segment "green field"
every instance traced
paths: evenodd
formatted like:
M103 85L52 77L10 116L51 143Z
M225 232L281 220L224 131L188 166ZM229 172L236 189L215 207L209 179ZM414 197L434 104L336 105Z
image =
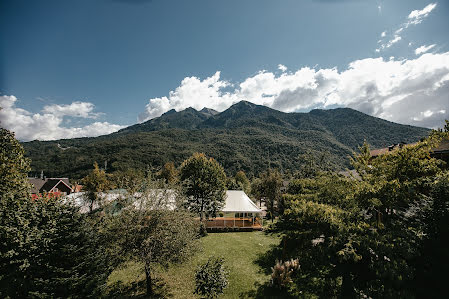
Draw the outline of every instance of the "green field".
M194 273L198 264L205 262L211 256L222 256L225 260L225 264L229 271L229 284L222 298L235 298L254 297L257 287L269 282L269 276L258 260L271 248L279 243L279 238L262 232L234 232L232 233L211 233L200 240L203 248L201 252L196 253L190 260L180 265L174 265L166 270L160 268L155 270L156 284L156 293L163 298L199 298L193 294L194 286ZM144 297L144 274L142 265L134 262L129 262L113 272L110 276L108 282L108 289L110 296Z

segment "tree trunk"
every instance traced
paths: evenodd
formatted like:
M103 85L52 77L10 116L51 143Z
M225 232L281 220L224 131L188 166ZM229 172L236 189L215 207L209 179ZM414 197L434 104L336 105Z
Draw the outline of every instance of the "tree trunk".
M201 204L200 215L200 222L203 223L204 217L204 200L201 200Z
M145 265L146 283L146 291L148 296L152 296L153 295L152 282L150 269L149 265Z

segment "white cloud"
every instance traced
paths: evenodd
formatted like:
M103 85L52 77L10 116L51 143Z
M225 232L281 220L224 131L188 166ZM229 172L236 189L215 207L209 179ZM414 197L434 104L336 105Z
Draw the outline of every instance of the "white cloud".
M16 138L23 141L36 140L51 140L67 138L86 137L92 137L112 133L124 127L106 122L96 122L80 127L63 127L64 117L97 118L99 113L93 113L94 105L88 102L75 102L69 105L48 105L44 107L40 113L32 113L24 109L16 107L17 98L13 95L9 96L5 95L0 97L0 120L1 126L16 133Z
M428 51L436 46L435 44L431 44L433 45L425 46L425 45L418 47L420 48L415 49L415 54L418 55L422 54Z
M403 38L399 37L401 36L395 35L393 39L388 42L385 47L388 48L392 46L394 44L398 42Z
M278 67L278 69L282 71L283 72L284 72L288 69L287 68L285 65L279 64Z
M220 72L216 72L214 75L203 80L196 77L187 77L182 80L181 85L169 93L168 97L152 98L146 106L145 111L139 115L138 120L140 122L159 116L163 113L171 109L182 110L189 107L197 109L201 109L204 107L213 107L216 109L222 110L228 107L230 102L231 103L238 101L235 95L221 91L224 88L232 85L228 82L220 79Z
M428 5L421 10L413 10L408 16L407 21L401 24L397 30L395 30L393 36L384 41L384 40L379 41L380 45L375 51L378 52L389 48L393 45L398 42L402 39L400 35L406 29L411 25L416 25L421 23L430 13L432 11L436 8L437 4L433 3ZM387 32L385 31L381 33L381 37L385 39ZM410 47L410 42L409 45Z
M414 10L410 13L408 17L409 21L409 24L417 24L421 23L423 19L427 17L431 11L432 11L436 8L437 4L436 3L432 3L428 5L421 10Z
M293 72L277 75L273 72L263 71L245 79L240 84L232 85L228 82L220 79L220 71L203 80L195 77L185 78L177 88L166 97L150 99L144 112L140 115L139 120L143 121L158 116L171 109L181 110L190 106L196 109L207 107L222 111L240 100L245 100L287 112L296 111L300 109L324 108L334 106L350 107L371 115L402 123L430 127L441 126L443 118L449 118L449 102L446 97L449 92L449 52L444 53L426 53L414 59L402 60L375 58L367 58L351 62L346 70L339 71L335 68L318 69L305 67ZM421 117L421 112L432 111L432 115L426 114Z
M95 107L93 103L87 102L76 101L68 105L60 105L54 104L45 106L42 111L43 113L52 114L56 114L62 116L69 116L87 118L96 118L102 114L98 113L93 113L94 107Z

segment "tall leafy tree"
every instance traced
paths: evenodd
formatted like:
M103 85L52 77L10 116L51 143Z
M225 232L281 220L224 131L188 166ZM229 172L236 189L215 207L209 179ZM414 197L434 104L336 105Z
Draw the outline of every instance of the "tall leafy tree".
M269 211L273 220L276 213L276 207L278 210L278 212L283 213L283 207L284 207L281 196L282 178L281 174L276 170L269 169L261 175L259 179L254 181L253 185L251 186L252 192L258 200L264 200Z
M221 165L214 158L207 158L203 153L196 153L182 163L180 172L181 174L181 179L185 187L185 193L188 198L188 205L189 209L200 216L200 221L202 222L206 215L214 215L217 213L224 203L226 186L226 175Z
M129 258L143 263L145 267L146 283L146 289L149 296L153 295L152 270L155 265L168 266L169 263L181 262L193 252L198 245L197 240L199 232L199 228L198 221L193 218L193 215L178 207L173 210L168 209L173 203L173 197L178 195L159 189L149 189L140 200L132 202L119 213L114 215L109 219L107 227L107 233L111 241L110 243L117 255L123 258Z
M99 169L98 163L94 162L94 168L87 176L82 179L83 189L86 193L86 200L88 203L90 212L92 212L95 203L98 203L100 199L99 192L105 191L109 187L110 183L104 170Z

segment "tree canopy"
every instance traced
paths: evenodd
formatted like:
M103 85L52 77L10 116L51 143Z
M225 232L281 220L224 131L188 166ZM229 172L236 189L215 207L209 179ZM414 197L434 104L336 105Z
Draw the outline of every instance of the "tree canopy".
M182 163L180 172L181 174L181 179L185 188L185 193L188 198L188 208L192 211L200 216L200 220L202 221L206 214L213 216L217 213L224 203L224 199L226 187L226 176L224 170L216 160L212 158L207 158L203 153L196 153Z
M79 213L77 208L63 202L57 197L46 197L36 200L31 199L29 187L26 181L27 174L29 167L29 161L23 157L23 149L11 133L1 128L1 145L0 160L2 179L9 179L1 184L0 213L0 297L22 298L35 297L67 297L76 298L97 297L101 286L109 274L105 255L98 243L97 236L91 226L87 224L83 215Z
M290 194L283 196L287 207L279 222L274 226L274 230L283 233L283 258L298 258L301 265L300 274L294 277L296 291L306 295L324 297L356 298L361 297L415 297L421 295L419 290L427 286L435 287L438 281L439 288L426 290L427 295L440 293L441 288L446 289L447 281L444 271L436 265L436 256L441 260L447 260L448 254L438 250L441 240L447 236L447 228L442 223L447 220L448 211L447 183L448 174L444 167L444 162L430 157L431 150L442 136L435 136L413 146L406 146L373 159L366 144L361 149L352 162L360 177L346 177L332 173L322 172L314 177L297 180L288 190ZM426 271L433 279L424 278L423 271L432 266L432 273Z

